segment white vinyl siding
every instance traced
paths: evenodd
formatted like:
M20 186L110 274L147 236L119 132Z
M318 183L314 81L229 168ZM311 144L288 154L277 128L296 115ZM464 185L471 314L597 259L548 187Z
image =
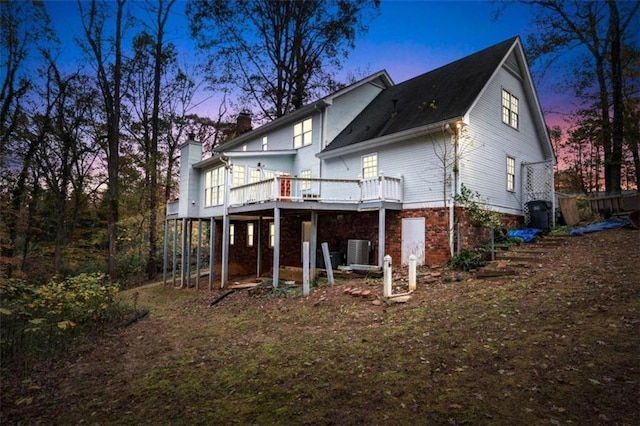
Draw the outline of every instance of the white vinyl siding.
M313 144L312 143L312 126L313 122L311 117L294 125L293 140L293 145L295 149L299 148Z

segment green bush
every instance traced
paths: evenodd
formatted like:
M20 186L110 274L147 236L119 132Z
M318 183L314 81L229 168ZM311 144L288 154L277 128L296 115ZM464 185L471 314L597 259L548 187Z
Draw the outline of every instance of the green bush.
M485 251L476 249L476 250L463 249L458 253L451 258L449 263L452 268L461 270L465 271L469 271L486 265L487 261L487 254Z
M114 299L119 290L117 285L107 281L104 274L82 274L64 279L54 279L43 285L38 285L19 279L10 279L0 280L0 314L2 325L0 332L0 349L3 360L36 358L49 355L63 348L71 341L83 333L94 330L120 318L124 308Z

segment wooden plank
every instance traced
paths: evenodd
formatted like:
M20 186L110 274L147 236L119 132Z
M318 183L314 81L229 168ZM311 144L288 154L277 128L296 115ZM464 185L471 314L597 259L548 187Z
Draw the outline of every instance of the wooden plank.
M328 243L324 242L321 245L327 277L330 285L332 285L335 283L332 266L329 249L328 247Z
M579 211L577 205L577 200L574 196L569 198L559 198L560 206L563 218L566 224L571 226L575 225L580 222L580 218Z

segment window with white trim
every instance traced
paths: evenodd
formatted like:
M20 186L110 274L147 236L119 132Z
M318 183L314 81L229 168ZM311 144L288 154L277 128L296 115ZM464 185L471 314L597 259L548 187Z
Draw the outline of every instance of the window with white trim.
M253 247L254 245L254 223L247 223L247 236L246 240L248 248L249 247Z
M215 169L210 170L205 173L205 199L204 201L205 207L220 205L224 203L224 179L225 167L220 167Z
M274 222L270 222L269 225L269 242L268 244L269 248L273 248L275 245L275 224Z
M268 138L267 136L263 136L262 141L262 146L261 144L262 150L263 151L267 151L268 149Z
M312 117L298 123L294 124L293 141L294 148L302 148L300 147L311 145L312 141Z
M245 166L233 165L233 186L235 187L240 186L245 184Z
M230 224L229 227L229 243L230 245L234 245L235 243L235 226L234 224Z
M506 161L506 166L507 186L506 191L515 192L515 158L507 156Z
M300 185L301 190L309 190L311 187L311 181L309 180L301 180ZM305 179L310 179L311 177L311 170L302 170L300 174L300 178Z
M517 98L505 89L502 89L502 119L503 123L507 124L516 129L518 128L519 103Z
M377 153L372 153L374 154L369 154L362 157L362 175L364 179L375 177L378 175L378 158Z

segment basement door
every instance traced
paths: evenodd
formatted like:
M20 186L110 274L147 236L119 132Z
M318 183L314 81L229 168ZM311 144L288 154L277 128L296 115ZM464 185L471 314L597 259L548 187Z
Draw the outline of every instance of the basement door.
M417 265L423 265L425 257L425 218L402 218L401 241L401 265L408 265L410 255L415 254L417 261Z

